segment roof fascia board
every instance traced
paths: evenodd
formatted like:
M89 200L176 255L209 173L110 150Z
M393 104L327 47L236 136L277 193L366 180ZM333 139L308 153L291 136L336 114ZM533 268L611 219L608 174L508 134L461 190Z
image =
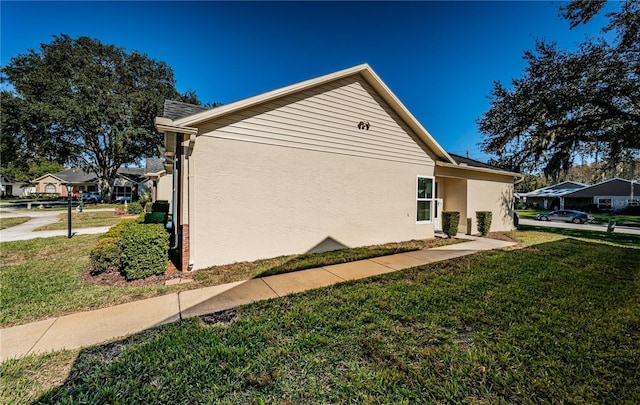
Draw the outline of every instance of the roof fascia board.
M56 179L61 182L67 181L53 174L49 173L46 174L41 176L33 180L32 181L32 182L36 182L47 177L48 176L50 176Z
M171 132L187 134L192 135L197 135L199 129L186 126L176 124L176 122L170 119L163 117L155 117L155 126L159 133L164 133Z
M449 163L447 162L437 161L436 164L438 166L456 169L461 170L467 170L495 174L503 175L517 178L518 179L523 179L525 176L519 173L502 170L475 167L466 165L467 166L463 166L456 164Z

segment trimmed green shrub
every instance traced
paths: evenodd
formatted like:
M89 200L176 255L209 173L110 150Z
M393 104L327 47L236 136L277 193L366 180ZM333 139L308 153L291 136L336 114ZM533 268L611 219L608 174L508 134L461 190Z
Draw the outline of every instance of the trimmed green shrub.
M91 274L95 275L107 272L120 272L122 267L121 260L121 250L119 244L121 235L129 224L135 221L131 219L121 220L120 223L110 228L107 232L100 236L98 241L94 247L90 250L90 262Z
M122 253L121 259L122 263L122 273L127 280L132 280L144 278L153 275L163 274L166 270L168 259L167 253L169 248L168 235L162 224L147 224L135 222L129 225L122 234L119 243Z
M167 214L163 212L150 212L152 213L147 213L144 217L144 223L151 223L166 224Z
M121 256L122 252L119 245L119 238L111 237L104 238L100 238L95 246L90 251L91 274L95 275L103 273L109 273L120 272L121 268Z
M122 233L126 230L129 225L137 222L137 219L131 218L129 219L125 219L121 220L118 224L113 226L104 234L99 239L106 238L120 238Z
M128 214L140 214L143 212L143 208L142 205L138 202L132 202L128 204Z
M169 202L165 200L158 200L152 204L152 212L161 212L168 213L169 211Z
M476 211L477 226L477 230L481 233L482 236L486 236L489 232L491 227L492 217L492 211Z
M443 232L449 237L456 236L458 232L458 228L460 217L460 212L455 212L450 211L448 212L442 212L442 222Z

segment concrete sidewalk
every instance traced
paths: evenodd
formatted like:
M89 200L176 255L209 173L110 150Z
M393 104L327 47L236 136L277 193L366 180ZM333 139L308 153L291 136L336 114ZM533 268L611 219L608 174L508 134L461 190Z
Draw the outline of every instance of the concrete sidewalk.
M97 310L78 313L21 325L0 330L0 361L30 354L66 349L75 349L102 343L134 334L155 326L223 310L254 302L278 297L335 284L349 280L359 279L471 254L485 250L500 249L515 245L515 243L485 238L476 238L465 235L459 236L472 241L430 249L426 249L277 275L175 293Z
M67 211L6 210L7 212L0 213L0 217L5 218L30 216L32 218L25 223L8 228L0 230L0 242L5 242L59 236L67 236L69 230L34 231L39 227L58 222L60 213L66 215ZM111 227L110 226L89 228L74 228L72 223L72 235L105 233ZM113 207L104 209L85 209L84 212L114 211Z

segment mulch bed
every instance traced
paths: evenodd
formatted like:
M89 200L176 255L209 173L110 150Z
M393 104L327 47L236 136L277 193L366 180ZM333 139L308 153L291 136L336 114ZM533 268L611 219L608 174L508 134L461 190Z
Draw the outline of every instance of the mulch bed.
M81 274L81 280L85 283L91 285L125 287L139 287L165 285L166 281L171 279L180 278L181 274L166 274L151 276L143 279L128 281L120 273L104 273L96 275L91 275L89 268Z

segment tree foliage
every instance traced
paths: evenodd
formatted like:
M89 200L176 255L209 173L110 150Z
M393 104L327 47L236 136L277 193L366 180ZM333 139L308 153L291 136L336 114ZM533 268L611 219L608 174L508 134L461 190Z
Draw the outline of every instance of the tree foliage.
M7 175L21 181L28 182L49 173L55 173L64 170L64 165L57 163L48 161L42 158L37 157L24 161L15 163L4 167L0 167L0 173Z
M525 193L530 192L550 185L546 181L543 176L531 174L526 174L521 182L515 183L515 192L521 193Z
M611 23L604 30L616 30L618 34L617 44L610 44L601 39L586 41L574 52L563 50L553 43L538 40L534 51L525 52L524 57L528 65L523 76L513 80L510 89L495 81L491 97L491 106L478 122L480 130L486 135L482 147L485 152L499 156L494 161L512 170L534 170L542 166L546 175L553 181L569 169L577 156L604 160L612 165L622 160L632 160L640 150L640 57L638 31L640 8L637 2L629 1L623 3L620 11L607 13ZM604 1L573 1L562 8L562 15L570 21L572 27L587 22L602 9Z
M164 99L175 99L198 103L195 93L189 92L183 96L176 91L173 73L169 66L135 51L127 52L124 48L103 44L98 40L85 37L73 39L66 35L59 35L50 44L41 44L39 51L32 50L12 58L9 64L2 69L3 82L8 90L2 91L2 139L1 146L3 166L19 166L21 161L40 158L53 162L77 165L97 173L101 181L101 191L106 192L112 188L118 168L124 164L139 162L142 158L156 155L162 139L154 127L154 117L161 115Z

